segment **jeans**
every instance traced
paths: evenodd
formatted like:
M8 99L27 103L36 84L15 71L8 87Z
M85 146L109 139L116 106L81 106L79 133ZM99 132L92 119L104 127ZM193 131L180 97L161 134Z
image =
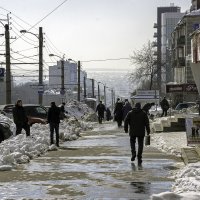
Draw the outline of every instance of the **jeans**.
M59 123L50 123L50 144L54 144L54 131L55 129L56 137L56 145L59 146Z
M137 156L138 160L142 161L140 160L142 160L142 156L144 143L144 136L139 137L131 136L130 137L130 141L132 156L136 156L136 150L135 146L136 140L137 137L138 145L138 149Z

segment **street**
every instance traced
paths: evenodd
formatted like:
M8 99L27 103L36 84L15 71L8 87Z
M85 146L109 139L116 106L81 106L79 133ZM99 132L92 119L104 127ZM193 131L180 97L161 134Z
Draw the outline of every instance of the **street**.
M83 132L78 140L61 143L59 151L51 151L46 154L31 161L27 164L19 165L14 171L0 172L0 199L130 199L139 200L150 199L150 195L170 190L174 180L170 177L172 171L176 169L176 163L180 161L171 156L163 154L153 147L146 147L143 156L143 162L142 167L138 167L137 162L131 164L130 155L129 136L124 133L123 129L118 129L116 123L111 122L98 125L91 131L87 131Z

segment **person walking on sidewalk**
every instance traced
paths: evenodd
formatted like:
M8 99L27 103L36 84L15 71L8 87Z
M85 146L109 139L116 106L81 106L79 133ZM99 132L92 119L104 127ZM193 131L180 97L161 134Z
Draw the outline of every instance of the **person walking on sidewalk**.
M169 103L166 98L165 96L162 101L160 103L162 111L162 113L161 117L165 116L163 115L167 116L167 112L169 108Z
M123 114L123 102L119 100L121 99L119 98L117 98L117 101L115 105L114 114L114 120L117 121L118 127L121 127L122 126Z
M16 135L21 134L22 129L24 129L26 133L26 136L30 136L30 125L28 123L28 118L25 111L24 107L22 105L22 100L17 100L17 101L14 108L13 109L13 116L14 122L16 125Z
M105 106L102 102L101 100L97 106L96 111L97 113L98 111L98 118L99 124L102 124L102 120L104 119L104 112L106 111Z
M145 127L148 135L150 134L150 130L149 121L147 114L141 109L141 105L140 103L136 103L134 108L128 113L125 119L124 125L124 129L127 134L129 129L130 142L131 150L132 154L131 161L134 161L136 157L136 150L135 146L136 140L137 137L138 147L137 157L138 161L138 165L141 165L142 163L142 156L144 143L145 131Z
M125 99L125 105L123 107L123 120L124 120L129 111L133 110L132 109L132 107L128 100L129 99Z
M60 111L59 107L56 106L55 102L51 102L51 107L49 108L47 122L49 123L50 129L50 143L51 145L54 144L54 131L55 129L56 137L56 146L59 147L59 131L60 115Z

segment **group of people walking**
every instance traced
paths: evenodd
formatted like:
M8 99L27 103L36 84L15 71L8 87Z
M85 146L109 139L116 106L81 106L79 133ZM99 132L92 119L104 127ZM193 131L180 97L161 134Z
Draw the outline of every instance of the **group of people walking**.
M60 120L63 119L64 119L65 107L65 103L62 103L62 104L61 108L57 107L55 103L56 102L51 102L51 106L48 111L47 119L47 123L49 123L50 131L50 145L54 144L54 131L56 136L55 139L56 142L56 146L59 147L59 128ZM30 136L30 126L28 117L22 104L22 100L18 100L15 105L13 109L13 118L14 122L16 125L16 135L22 134L21 133L23 128L25 130L26 134L26 136Z
M130 143L132 156L131 157L131 161L134 161L137 155L138 164L141 165L142 161L143 146L144 144L145 130L146 130L148 136L150 134L149 119L148 117L150 108L155 104L151 103L145 104L142 108L140 103L136 103L133 109L127 98L123 103L118 97L115 105L114 112L114 121L116 121L119 128L122 127L122 123L124 120L124 132L129 133L130 139ZM48 111L47 122L50 128L50 145L54 144L54 131L56 136L55 139L57 148L59 146L59 129L60 119L64 119L65 107L65 103L62 103L61 109L56 106L55 102L51 102L51 106ZM13 110L13 118L16 125L16 135L20 134L23 128L25 130L26 136L30 136L30 126L29 121L24 108L22 104L22 100L18 100ZM98 112L98 120L100 124L104 118L104 112L106 112L106 120L110 121L111 117L111 112L109 108L106 108L104 104L100 101L96 108L96 112ZM163 111L162 116L167 115L167 111L169 108L169 104L166 98L164 97L160 104ZM136 149L135 145L137 139L138 145L138 149L136 154Z

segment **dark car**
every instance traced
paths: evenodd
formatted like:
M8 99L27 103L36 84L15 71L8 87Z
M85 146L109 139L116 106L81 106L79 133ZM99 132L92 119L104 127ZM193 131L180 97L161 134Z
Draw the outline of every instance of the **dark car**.
M176 106L175 110L181 110L186 108L186 109L194 106L197 105L195 102L183 102L185 103L180 103Z
M35 123L40 123L45 124L47 119L47 109L44 107L40 105L36 104L23 104L23 106L27 115L29 120L29 124L31 125ZM7 105L2 105L0 106L0 110L5 113L8 117L12 117L12 110L15 105L14 104L11 104Z

